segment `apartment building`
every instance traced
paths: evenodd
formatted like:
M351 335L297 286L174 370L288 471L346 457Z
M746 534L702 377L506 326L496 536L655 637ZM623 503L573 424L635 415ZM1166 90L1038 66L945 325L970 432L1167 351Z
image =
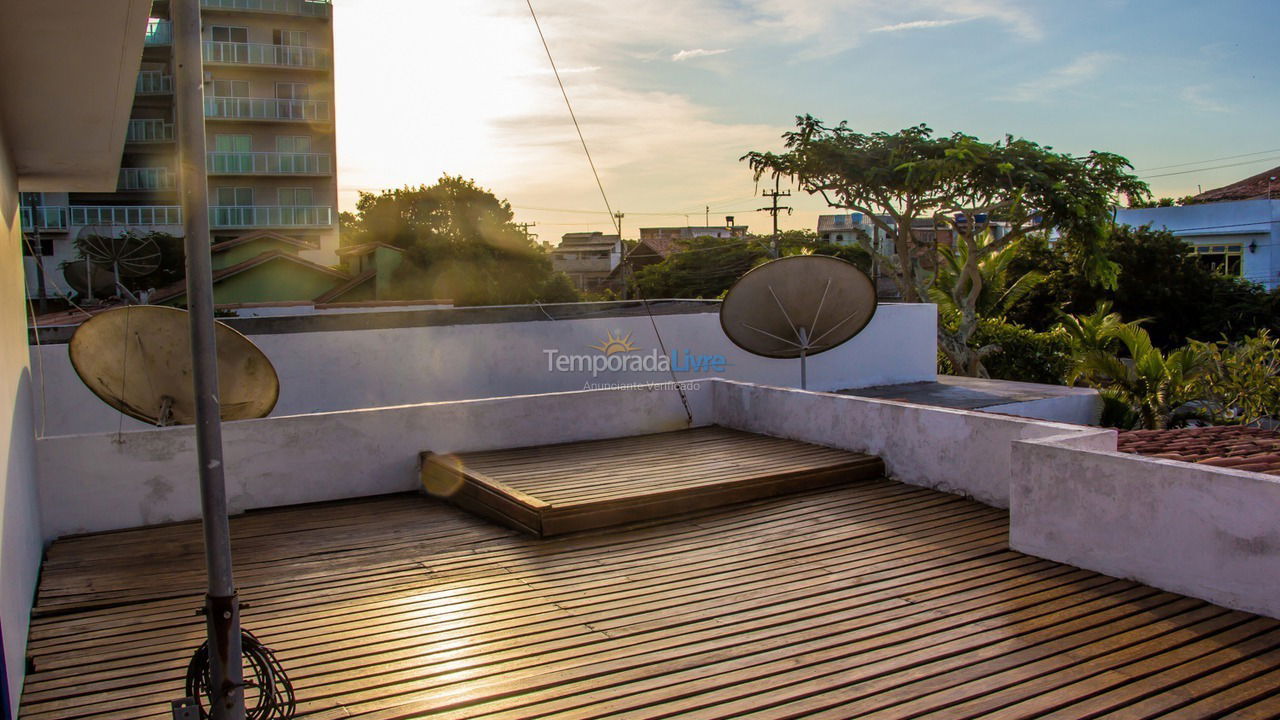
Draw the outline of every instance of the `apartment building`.
M566 273L579 291L596 291L609 284L612 276L621 263L624 247L619 235L607 235L597 231L564 234L558 247L549 252L553 270Z
M326 265L335 263L338 243L334 111L332 6L329 0L201 0L209 197L213 243L229 241L246 234L270 230L307 243L303 258ZM87 235L117 235L127 230L142 234L157 231L179 236L183 233L175 123L172 34L167 0L153 1L116 190L108 193L65 192L24 193L21 214L27 239L28 295L38 294L37 264L44 267L45 285L51 296L68 290L59 265L76 256L75 239Z

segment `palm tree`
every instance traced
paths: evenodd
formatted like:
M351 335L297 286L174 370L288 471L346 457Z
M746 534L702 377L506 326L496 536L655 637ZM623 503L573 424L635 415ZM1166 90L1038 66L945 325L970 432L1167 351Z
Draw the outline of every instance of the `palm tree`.
M1064 314L1059 325L1071 341L1076 362L1066 378L1067 384L1074 385L1083 380L1080 360L1088 354L1094 352L1114 352L1120 349L1120 343L1116 333L1124 328L1135 330L1143 323L1148 322L1146 318L1124 323L1120 314L1111 311L1112 305L1111 301L1099 301L1093 313L1086 315L1076 315Z
M1197 381L1209 368L1204 353L1192 345L1165 354L1154 346L1147 331L1133 324L1121 324L1109 333L1118 341L1129 357L1123 357L1104 347L1084 351L1078 360L1076 373L1093 387L1097 387L1112 398L1124 402L1134 411L1141 426L1146 429L1161 429L1169 427L1178 409L1197 398Z

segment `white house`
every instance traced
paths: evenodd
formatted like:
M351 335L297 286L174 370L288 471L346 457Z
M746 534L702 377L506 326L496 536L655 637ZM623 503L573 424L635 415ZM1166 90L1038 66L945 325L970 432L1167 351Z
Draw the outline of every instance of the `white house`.
M1136 227L1150 224L1154 229L1165 229L1192 244L1202 259L1224 272L1262 285L1270 291L1280 286L1280 233L1277 222L1280 218L1280 201L1263 198L1179 206L1117 210L1117 222Z

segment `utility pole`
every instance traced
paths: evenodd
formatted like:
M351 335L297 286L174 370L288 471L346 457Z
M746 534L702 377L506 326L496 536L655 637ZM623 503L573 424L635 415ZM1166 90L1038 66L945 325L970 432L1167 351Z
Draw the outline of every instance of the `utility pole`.
M762 196L770 198L772 202L770 207L760 208L760 211L768 212L772 215L773 227L772 257L776 258L780 257L780 236L778 222L779 213L784 210L790 214L794 208L778 205L779 198L792 196L790 191L779 192L780 184L780 179L775 177L775 190L762 192Z
M246 720L239 600L234 583L224 469L210 253L211 245L206 146L200 0L171 0L177 128L186 254L186 278L196 416L195 431L205 553L208 582L204 608L207 628L210 673L208 713L213 720Z
M709 227L709 205L705 207L705 214L704 227Z
M514 225L525 237L526 241L531 242L535 241L539 238L538 234L530 232L529 228L536 227L536 223L518 223Z
M630 267L626 243L623 239L622 222L625 215L622 211L617 211L613 215L621 253L620 259L621 269L620 276L622 280L621 287L621 300L630 300L629 295L630 283L633 279L633 273L629 273Z

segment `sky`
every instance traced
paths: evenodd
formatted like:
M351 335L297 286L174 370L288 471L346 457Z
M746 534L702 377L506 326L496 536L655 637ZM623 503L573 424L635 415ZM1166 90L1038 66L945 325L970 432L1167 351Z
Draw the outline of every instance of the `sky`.
M1012 133L1065 152L1110 151L1127 157L1157 196L1179 196L1217 187L1280 165L1280 66L1273 58L1274 28L1280 25L1280 2L1270 0L788 0L532 0L613 210L624 212L624 236L635 237L642 226L722 224L728 214L757 233L771 230L766 204L741 156L751 150L777 150L797 115L809 114L865 132L888 132L924 122L940 134L961 131L991 141ZM611 223L525 0L334 0L340 207L352 210L360 192L433 182L444 173L472 178L511 204L544 242L568 232L609 229ZM799 192L787 201L796 210L780 219L783 228L813 228L825 204Z

